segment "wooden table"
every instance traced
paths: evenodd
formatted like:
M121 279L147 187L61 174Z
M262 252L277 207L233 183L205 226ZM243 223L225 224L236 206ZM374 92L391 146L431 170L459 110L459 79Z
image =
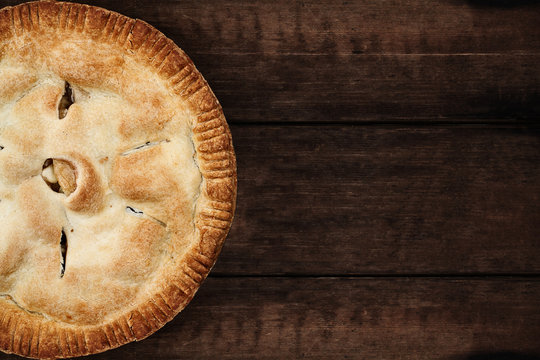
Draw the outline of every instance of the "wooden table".
M230 122L238 161L238 204L235 222L216 267L191 304L176 319L149 338L90 359L283 359L306 358L331 359L445 359L449 360L540 359L540 85L540 2L514 0L304 1L278 0L249 2L240 0L130 1L95 0L91 3L144 20L160 29L188 53L214 89Z

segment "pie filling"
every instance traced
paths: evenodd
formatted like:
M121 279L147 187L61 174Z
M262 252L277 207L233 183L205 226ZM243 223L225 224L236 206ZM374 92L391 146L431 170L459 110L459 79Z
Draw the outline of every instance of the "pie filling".
M64 275L66 267L66 259L68 246L66 233L65 232L62 228L60 244L61 260L61 270L60 277L62 278Z
M43 164L42 177L48 186L55 192L64 194L68 196L76 190L77 184L77 173L72 163L61 159L52 159L48 158Z
M59 119L61 119L65 118L68 112L69 108L74 102L75 101L72 89L71 90L71 86L66 80L65 85L65 89L58 106L58 109Z

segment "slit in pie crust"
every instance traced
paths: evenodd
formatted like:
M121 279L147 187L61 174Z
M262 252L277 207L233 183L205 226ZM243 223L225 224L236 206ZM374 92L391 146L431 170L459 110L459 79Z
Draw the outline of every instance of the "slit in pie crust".
M189 302L215 262L232 221L236 196L236 165L230 133L220 105L204 79L184 52L161 33L146 23L97 7L63 2L41 1L0 9L0 351L36 358L72 357L100 352L149 336L173 318Z

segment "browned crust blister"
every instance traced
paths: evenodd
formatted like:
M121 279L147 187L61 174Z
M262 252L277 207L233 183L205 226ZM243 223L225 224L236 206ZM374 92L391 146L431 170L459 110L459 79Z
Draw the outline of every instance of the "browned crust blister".
M80 356L104 351L149 336L169 321L186 306L214 264L231 224L234 213L236 194L236 164L230 132L220 105L206 82L186 54L160 32L143 21L131 19L111 11L86 5L48 1L42 1L22 4L0 10L0 45L15 36L52 29L59 32L67 31L121 48L125 53L150 66L168 83L171 92L184 99L195 116L192 129L198 164L203 180L196 223L200 236L198 240L179 262L176 270L161 281L161 290L137 307L106 323L89 326L78 326L57 322L42 314L28 312L12 302L0 300L0 349L6 352L34 358L52 358Z

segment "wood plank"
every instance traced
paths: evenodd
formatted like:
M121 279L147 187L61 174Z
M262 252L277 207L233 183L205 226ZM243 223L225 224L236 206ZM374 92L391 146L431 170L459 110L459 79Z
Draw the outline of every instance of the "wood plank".
M539 359L540 352L540 281L536 279L483 279L469 280L447 279L324 279L255 278L244 279L231 278L227 279L209 279L189 307L174 320L150 338L89 359L251 359L255 358L272 359L312 358L317 359L445 359L458 360L485 359ZM514 354L514 357L501 357L501 354Z
M195 0L127 1L96 0L91 3L115 10L130 16L143 19L158 27L177 42L191 54L209 54L222 55L235 53L292 54L408 54L503 53L540 52L540 30L538 19L540 15L540 3L533 1L514 0L510 6L499 1L491 1L490 7L477 0L459 0L434 2L429 0L383 1L357 0L353 1L307 0L299 2L283 0L248 2L240 0L216 0L203 2ZM9 4L16 1L2 1Z
M239 175L237 212L233 227L213 274L219 275L294 274L403 274L540 273L540 166L540 128L463 126L459 127L323 126L276 127L270 126L232 126L232 132L237 154Z
M518 119L537 122L540 116L540 55L356 55L346 56L324 55L284 55L276 56L253 54L242 55L204 56L197 59L197 65L208 80L223 106L229 123L305 122L309 123L364 122L400 122L421 121L430 123L437 122L456 122L513 120Z

